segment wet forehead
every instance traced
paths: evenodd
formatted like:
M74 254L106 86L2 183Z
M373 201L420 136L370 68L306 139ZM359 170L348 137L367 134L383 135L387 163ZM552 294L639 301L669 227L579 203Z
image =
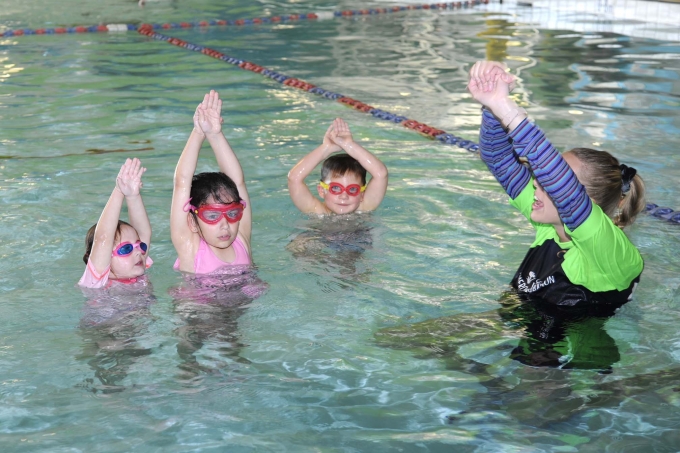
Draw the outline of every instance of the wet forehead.
M132 227L128 225L121 225L121 236L118 241L119 243L126 242L135 242L139 240L139 236L136 230Z
M232 197L225 193L221 193L220 197L222 201L218 200L212 195L209 196L206 200L205 204L225 204L225 205L233 203Z

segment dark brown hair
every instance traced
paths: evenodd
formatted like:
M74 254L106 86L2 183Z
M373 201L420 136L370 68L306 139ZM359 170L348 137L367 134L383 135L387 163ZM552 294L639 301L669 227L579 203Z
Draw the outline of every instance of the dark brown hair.
M628 181L624 181L630 174L630 169L624 172L620 163L616 158L606 151L601 151L585 148L576 148L567 152L574 154L583 165L580 181L584 186L588 195L613 221L616 225L622 228L633 223L637 215L644 210L645 206L644 194L645 188L642 178L636 174Z
M356 159L346 154L336 154L326 159L323 163L321 171L321 180L326 181L332 177L341 177L348 173L354 174L361 179L361 186L366 185L366 177L367 171Z

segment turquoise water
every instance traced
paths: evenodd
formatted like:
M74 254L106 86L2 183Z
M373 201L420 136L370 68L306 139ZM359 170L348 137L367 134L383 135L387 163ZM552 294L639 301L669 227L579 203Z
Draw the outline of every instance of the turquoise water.
M619 357L610 370L533 368L507 358L519 335L499 322L499 301L531 241L533 232L506 203L506 197L475 154L425 139L417 133L210 58L132 33L0 38L0 257L2 335L0 339L0 447L6 452L251 451L675 451L680 443L680 335L679 226L643 215L628 232L647 263L635 299L596 330L612 340ZM169 33L476 141L480 111L465 92L466 69L479 58L504 58L522 79L517 95L558 147L593 146L611 150L645 177L650 201L678 209L679 203L680 44L611 34L551 30L516 22L512 13L456 12L444 15L423 11L386 16L207 30L173 30ZM216 88L224 100L224 131L243 164L254 208L253 255L258 268L246 281L258 290L247 298L236 288L197 290L170 269L175 257L167 224L174 166L192 126L191 114L205 92ZM123 159L137 156L148 167L143 194L154 229L152 287L145 295L114 294L102 299L74 287L81 274L84 234L99 216ZM383 206L371 215L320 222L297 214L286 192L286 173L298 159L319 143L327 126L336 117L346 118L356 138L383 160L390 170L390 187ZM11 0L0 13L0 26L10 28L124 22L154 22L232 18L361 7L360 2L264 3L155 1L140 10L135 3L62 2L59 10ZM204 149L199 171L215 168L209 149Z

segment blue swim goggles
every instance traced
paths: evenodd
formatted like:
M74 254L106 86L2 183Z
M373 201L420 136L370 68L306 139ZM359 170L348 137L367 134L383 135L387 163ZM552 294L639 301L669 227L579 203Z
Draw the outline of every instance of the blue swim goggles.
M125 242L121 243L112 253L112 256L117 256L122 257L130 255L133 252L134 248L139 248L142 252L142 254L146 254L148 247L146 243L139 241L135 242L137 243Z

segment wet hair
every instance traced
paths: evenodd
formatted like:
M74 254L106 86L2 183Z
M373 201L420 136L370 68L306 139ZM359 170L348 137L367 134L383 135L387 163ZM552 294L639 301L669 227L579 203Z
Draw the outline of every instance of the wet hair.
M637 215L645 209L645 186L641 177L631 168L621 164L616 158L606 151L601 151L585 148L576 148L567 152L574 154L583 165L580 181L584 186L588 195L613 221L616 225L622 228L633 223Z
M84 263L87 264L92 250L94 240L95 232L97 225L98 224L94 224L86 233L85 244L86 249L83 258ZM123 226L125 225L129 226L134 229L130 224L124 221L119 220L117 225L116 230L114 237L114 242L121 237L121 231Z
M321 181L327 181L333 177L341 177L348 173L354 174L361 179L361 186L366 185L366 169L354 158L347 154L337 154L329 157L323 163L321 171Z
M241 201L237 186L231 178L222 172L202 172L194 175L190 192L191 204L197 208L206 203L208 199L212 196L215 202L225 204ZM191 214L196 222L198 219L196 214L192 209Z
M241 199L235 183L230 177L221 172L205 172L194 175L190 192L191 204L197 207L207 203L207 200L212 196L215 202L227 204L233 202L239 202Z

